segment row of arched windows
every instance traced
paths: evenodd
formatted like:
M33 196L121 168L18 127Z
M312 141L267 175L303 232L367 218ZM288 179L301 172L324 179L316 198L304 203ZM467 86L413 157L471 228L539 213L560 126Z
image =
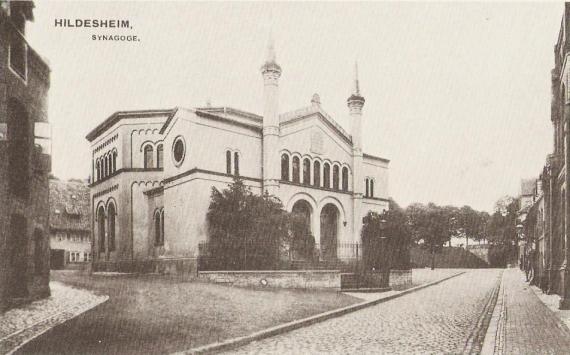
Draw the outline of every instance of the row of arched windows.
M112 174L116 171L117 151L116 149L112 150L112 151L105 154L101 157L96 160L96 172L97 180L104 179Z
M233 173L234 175L239 176L239 152L233 152L229 150L227 150L226 153L226 173L231 175L232 173L232 155L233 157Z
M154 242L155 246L160 246L164 245L164 210L163 208L161 209L157 209L154 214Z
M365 197L374 197L374 179L372 178L366 178L365 181Z
M115 250L116 222L116 209L114 203L110 202L108 206L106 212L104 206L100 206L97 211L98 238L99 250L101 252L106 252L106 246L110 252Z
M326 162L322 163L318 160L311 161L311 158L301 158L297 156L290 157L287 153L283 153L281 157L281 180L294 182L317 187L331 188L334 190L348 191L349 187L349 170L347 166L341 167L337 164Z
M152 144L148 144L143 147L144 156L144 160L143 164L145 169L152 168L163 168L163 144L159 144L156 149L156 164L154 163L154 159L155 155L154 152L154 148Z

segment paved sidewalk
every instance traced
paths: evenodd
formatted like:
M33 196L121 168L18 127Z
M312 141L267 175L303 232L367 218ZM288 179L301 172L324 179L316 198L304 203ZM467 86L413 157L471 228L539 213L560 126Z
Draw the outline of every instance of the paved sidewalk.
M559 304L561 297L557 294L547 294L542 291L539 287L535 286L531 286L531 288L534 292L537 297L570 329L570 310L559 310Z
M506 269L503 275L501 289L490 326L484 343L483 354L492 354L496 355L509 354L570 354L570 331L561 321L536 295L529 285L524 280L524 275L517 269Z
M64 322L86 311L107 300L108 296L100 296L86 290L74 288L61 283L50 281L51 296L45 299L39 300L19 308L12 309L1 315L0 320L0 354L10 354L27 342L36 337L44 333L55 326Z

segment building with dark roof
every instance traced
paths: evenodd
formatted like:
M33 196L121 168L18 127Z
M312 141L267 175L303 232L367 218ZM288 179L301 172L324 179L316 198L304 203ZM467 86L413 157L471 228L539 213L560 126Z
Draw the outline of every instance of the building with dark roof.
M89 188L86 182L79 180L60 181L55 179L50 179L50 255L51 253L50 264L52 269L59 269L67 267L72 267L83 264L91 260L91 241L90 218L91 214L90 209L90 195Z

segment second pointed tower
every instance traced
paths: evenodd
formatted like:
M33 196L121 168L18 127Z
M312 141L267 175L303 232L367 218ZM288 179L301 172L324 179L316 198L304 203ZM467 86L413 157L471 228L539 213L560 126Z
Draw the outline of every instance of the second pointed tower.
M271 195L276 195L279 189L280 171L279 142L280 131L279 126L279 80L282 71L280 66L277 64L274 45L271 38L268 45L266 61L261 68L264 83L263 100L264 104L263 115L263 165L262 169L263 181L263 192L267 192Z

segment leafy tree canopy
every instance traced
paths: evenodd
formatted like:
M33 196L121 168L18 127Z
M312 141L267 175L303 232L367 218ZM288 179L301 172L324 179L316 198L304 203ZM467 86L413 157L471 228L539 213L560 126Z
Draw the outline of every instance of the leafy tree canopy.
M488 238L491 243L498 245L512 245L517 239L517 232L516 228L517 222L518 212L520 208L520 200L509 196L504 196L497 201L495 205L494 213L490 216L488 226Z
M239 177L235 177L233 182L225 189L221 191L214 187L212 188L210 205L207 215L209 234L208 253L212 258L214 265L208 265L212 269L273 269L277 267L283 255L288 254L290 259L292 255L308 260L313 257L315 244L314 239L309 232L309 227L304 216L285 211L281 202L278 198L265 194L261 196L253 193L243 182Z
M282 203L276 198L266 194L262 196L253 194L249 188L245 186L242 180L236 177L227 189L220 191L214 187L212 189L211 200L207 217L210 239L210 252L224 265L217 265L218 268L233 269L274 269L279 260L279 252L282 246L289 238L288 214L283 208Z

